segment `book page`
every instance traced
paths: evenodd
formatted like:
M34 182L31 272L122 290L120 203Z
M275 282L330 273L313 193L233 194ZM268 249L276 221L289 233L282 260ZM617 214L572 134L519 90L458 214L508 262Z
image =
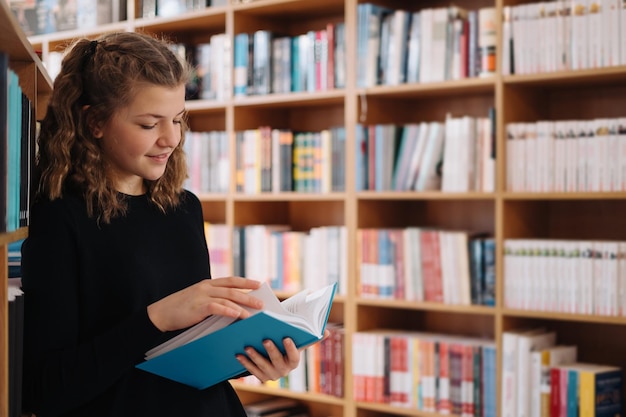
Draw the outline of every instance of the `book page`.
M329 304L332 300L335 289L333 284L309 293L303 291L283 301L282 305L286 311L298 317L302 317L308 325L303 328L318 336L322 336L322 332L325 321L326 323L327 314L330 308ZM285 320L287 323L292 321Z

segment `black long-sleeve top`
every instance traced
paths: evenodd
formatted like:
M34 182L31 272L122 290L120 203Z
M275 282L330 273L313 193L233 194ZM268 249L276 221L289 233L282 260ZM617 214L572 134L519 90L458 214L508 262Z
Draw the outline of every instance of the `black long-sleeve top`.
M160 332L147 317L147 306L152 302L210 276L209 261L201 205L196 196L186 191L183 202L177 209L164 214L149 204L146 196L127 196L129 207L127 215L105 224L88 217L84 200L79 195L69 194L55 201L39 200L32 207L29 234L22 248L22 283L25 294L24 406L39 417L99 417L246 416L241 404L228 381L201 391L137 369L135 365L143 360L144 352L174 335Z

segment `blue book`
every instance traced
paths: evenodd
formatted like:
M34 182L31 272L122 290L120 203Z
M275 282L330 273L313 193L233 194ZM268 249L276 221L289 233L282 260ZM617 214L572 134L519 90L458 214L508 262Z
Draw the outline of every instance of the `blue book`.
M248 63L249 34L245 33L240 33L235 35L234 48L234 96L243 96L247 95L247 86L248 82L247 78L249 61Z
M264 301L263 311L249 309L252 315L247 318L239 320L222 316L211 316L168 341L146 352L146 361L135 366L140 369L199 389L204 389L247 372L235 357L239 354L245 354L244 349L249 345L262 354L268 354L262 344L264 340L271 339L282 351L284 338L288 337L292 339L298 348L303 348L322 340L336 290L336 282L313 292L303 291L281 302L276 297L266 282L260 288L249 293Z

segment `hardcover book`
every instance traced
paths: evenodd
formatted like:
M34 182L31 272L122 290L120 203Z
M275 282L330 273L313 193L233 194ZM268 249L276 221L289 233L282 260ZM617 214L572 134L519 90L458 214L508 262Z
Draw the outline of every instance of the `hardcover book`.
M336 290L336 283L312 292L303 291L281 302L276 297L266 282L260 288L249 293L264 301L264 310L248 310L253 314L247 318L239 320L229 317L213 315L182 333L154 348L146 352L146 361L135 366L140 369L200 389L204 389L223 381L237 376L247 371L236 358L236 354L243 354L246 347L250 346L263 354L267 353L262 344L264 340L271 339L279 349L283 349L283 338L290 337L298 348L303 348L322 340Z

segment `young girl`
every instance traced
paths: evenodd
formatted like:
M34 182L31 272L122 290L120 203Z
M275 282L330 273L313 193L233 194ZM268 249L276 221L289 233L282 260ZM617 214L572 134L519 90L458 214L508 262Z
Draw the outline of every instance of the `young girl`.
M212 314L246 318L248 314L242 306L261 308L261 301L247 294L247 290L258 288L258 282L237 277L211 279L201 206L197 197L181 188L187 174L183 145L187 69L162 40L136 33L116 33L93 40L78 40L64 58L39 135L37 196L31 211L31 226L22 250L23 285L26 301L25 321L24 384L25 410L39 417L68 416L155 417L246 416L241 404L228 382L200 391L134 368L146 351ZM238 358L249 372L263 381L284 376L298 365L300 354L290 339L284 339L285 356L271 341L266 343L269 359L246 347Z

